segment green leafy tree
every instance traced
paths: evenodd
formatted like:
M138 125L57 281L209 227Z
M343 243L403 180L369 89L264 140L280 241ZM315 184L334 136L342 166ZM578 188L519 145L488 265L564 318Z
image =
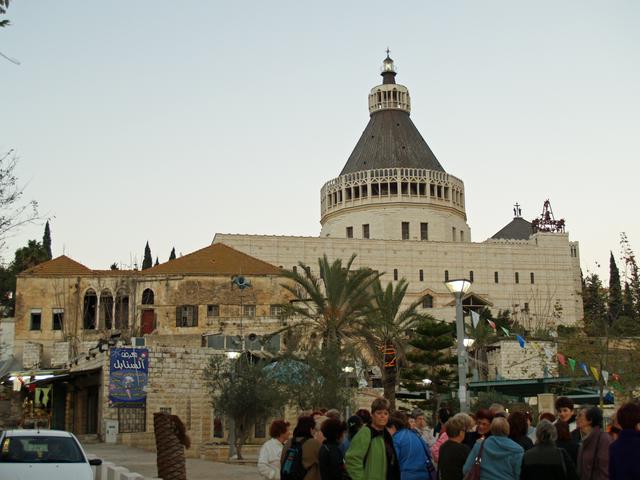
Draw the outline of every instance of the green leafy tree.
M153 263L149 242L147 241L145 246L144 255L142 266L143 271L145 269L151 268Z
M418 323L410 343L413 348L408 351L407 356L411 366L402 373L404 383L410 391L424 390L425 386L431 393L430 399L423 404L435 413L440 407L445 392L449 392L455 389L456 379L456 371L454 367L457 363L457 357L451 353L454 342L454 333L455 325L443 321L439 321L431 317L427 317ZM428 380L426 386L423 380Z
M14 312L15 304L16 278L18 274L28 269L48 260L48 256L42 244L35 240L29 240L27 246L19 248L15 253L14 259L9 266L0 268L0 301L4 309L5 315L12 316Z
M45 225L45 228L43 238L42 245L47 255L47 259L49 260L53 258L52 256L51 243L51 235L49 221L47 221Z
M406 358L406 350L413 327L426 317L416 311L422 300L415 301L405 309L401 309L409 284L402 278L395 286L390 282L383 288L379 280L373 283L373 309L361 324L360 334L367 352L367 356L380 368L385 397L391 402L391 409L395 409L395 394L398 381L398 370Z
M242 448L249 437L253 427L258 421L279 413L286 402L284 391L277 382L274 382L270 375L265 371L266 363L244 354L235 360L230 361L219 355L211 358L208 366L205 371L205 375L212 398L212 405L214 410L230 418L233 422L234 443L238 459L242 459Z
M0 0L0 15L6 15L6 11L9 5L10 1L11 0ZM10 21L7 19L0 19L0 28L6 27L10 25Z
M613 326L617 321L622 312L623 305L623 301L621 283L619 271L612 252L610 252L610 270L608 296L608 320L609 326Z
M175 247L173 247L170 254L169 259L169 260L173 260L177 258L176 257Z
M584 320L586 333L591 336L598 336L603 334L605 328L608 324L607 299L607 294L598 275L594 273L590 273L584 280L582 294L583 300Z

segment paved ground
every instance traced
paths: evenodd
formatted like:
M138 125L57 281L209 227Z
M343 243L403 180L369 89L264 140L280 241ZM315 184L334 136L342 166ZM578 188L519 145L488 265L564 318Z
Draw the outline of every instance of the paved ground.
M139 473L146 477L155 477L157 474L155 453L125 446L101 443L88 443L83 445L87 453L95 454L99 458L127 468L133 472ZM189 480L233 479L238 480L259 480L260 478L255 465L245 465L221 463L187 458L187 476Z

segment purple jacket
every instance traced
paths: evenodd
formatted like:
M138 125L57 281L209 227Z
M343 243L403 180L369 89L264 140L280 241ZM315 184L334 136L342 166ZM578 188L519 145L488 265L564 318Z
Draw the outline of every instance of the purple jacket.
M610 480L640 479L640 461L637 459L640 452L640 431L625 429L620 432L618 439L609 447L609 470Z

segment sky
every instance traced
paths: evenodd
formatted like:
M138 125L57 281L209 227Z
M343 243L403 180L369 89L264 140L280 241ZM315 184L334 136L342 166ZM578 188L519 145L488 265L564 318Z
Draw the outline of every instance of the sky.
M579 240L583 270L606 274L610 249L619 257L619 232L626 232L635 250L640 251L640 223L637 216L639 167L637 142L640 135L640 1L407 1L403 2L359 1L138 1L110 4L96 0L45 2L13 0L7 14L13 25L0 31L0 53L20 61L20 66L0 58L0 153L14 148L19 160L17 172L26 200L37 199L42 217L51 219L53 256L65 254L92 268L107 269L114 261L125 267L141 263L146 241L162 263L173 248L183 255L210 244L216 232L318 236L320 229L320 187L339 174L368 120L367 97L370 88L380 83L379 69L388 46L398 69L397 81L411 90L413 120L446 171L465 181L467 215L473 241L485 241L512 219L516 201L529 221L541 213L543 201L549 197L556 217L565 219L571 240ZM29 238L42 239L43 224L32 224L12 236L1 254L6 262Z

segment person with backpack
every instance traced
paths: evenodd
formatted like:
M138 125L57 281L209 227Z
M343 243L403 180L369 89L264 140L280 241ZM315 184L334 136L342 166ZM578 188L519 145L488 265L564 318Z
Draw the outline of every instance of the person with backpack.
M285 444L282 451L280 476L281 480L320 480L320 475L318 462L321 443L314 437L316 422L312 415L299 417L291 439Z
M395 412L390 416L389 427L395 427L395 432L392 436L400 470L400 480L435 480L435 468L431 460L429 447L419 434L419 433L409 427L407 415L401 412Z
M390 403L384 398L378 398L373 401L371 409L371 423L360 429L353 439L345 457L345 461L347 472L352 480L400 480L400 472L398 462L391 435L386 429L389 418Z
M349 478L346 472L343 453L341 449L341 441L347 428L345 423L337 418L329 418L321 424L321 430L324 436L324 440L319 453L319 467L321 480L348 480Z

